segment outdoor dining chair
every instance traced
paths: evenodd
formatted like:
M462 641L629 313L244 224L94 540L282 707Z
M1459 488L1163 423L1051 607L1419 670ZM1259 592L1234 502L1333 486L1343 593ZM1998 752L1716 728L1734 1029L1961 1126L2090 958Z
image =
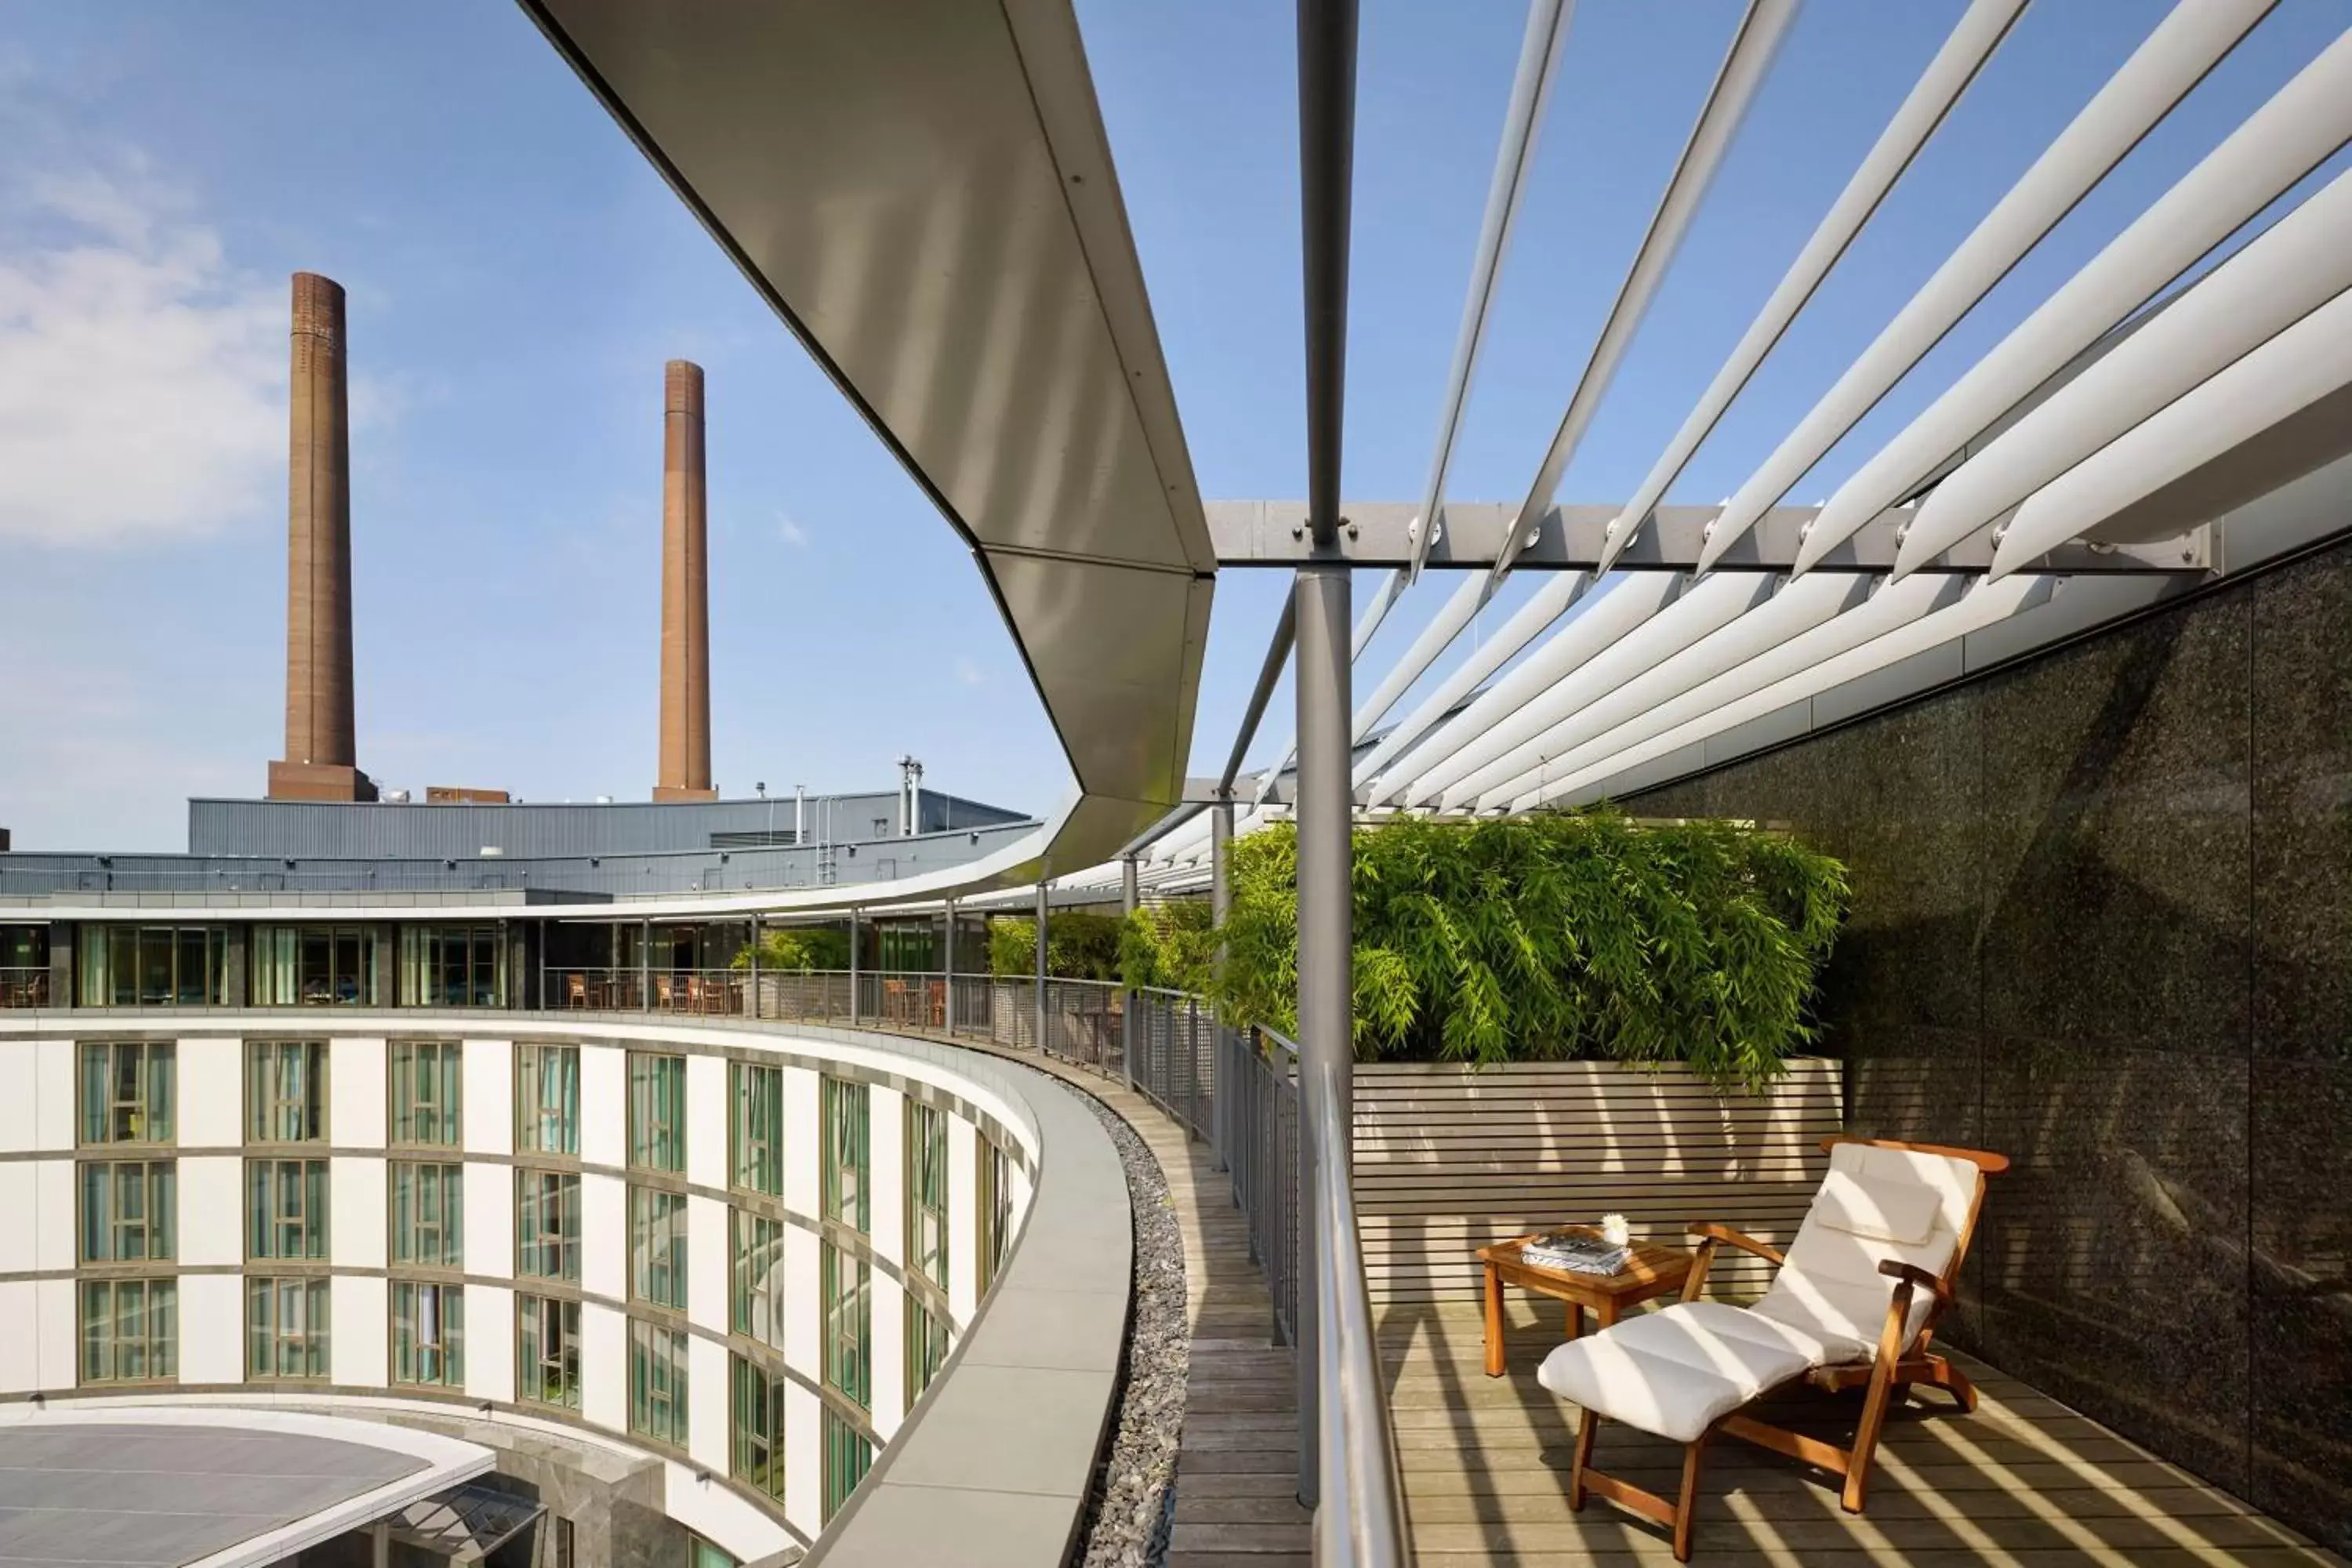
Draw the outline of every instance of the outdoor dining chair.
M1988 1177L2009 1168L2006 1155L1943 1146L1832 1136L1822 1142L1832 1164L1787 1254L1724 1225L1692 1225L1700 1244L1681 1301L1555 1348L1537 1373L1542 1386L1581 1407L1568 1493L1570 1510L1580 1511L1590 1491L1672 1529L1675 1558L1687 1562L1702 1450L1720 1431L1842 1475L1843 1509L1863 1512L1874 1454L1891 1403L1910 1385L1927 1383L1949 1391L1965 1412L1975 1409L1977 1394L1965 1375L1929 1348L1936 1324L1948 1306L1980 1211ZM1828 1391L1867 1387L1853 1445L1846 1448L1742 1414L1759 1395L1802 1379ZM1679 1496L1674 1502L1591 1467L1596 1430L1602 1420L1618 1421L1685 1446ZM1768 1293L1749 1308L1699 1300L1716 1248L1728 1245L1757 1254L1779 1268Z

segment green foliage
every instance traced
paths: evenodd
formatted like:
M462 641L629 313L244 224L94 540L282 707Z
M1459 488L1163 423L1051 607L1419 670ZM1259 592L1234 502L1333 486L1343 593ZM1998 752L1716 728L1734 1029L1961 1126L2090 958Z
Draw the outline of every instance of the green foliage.
M1582 1057L1685 1063L1719 1086L1759 1089L1780 1072L1785 1057L1816 1036L1808 1004L1847 909L1845 868L1787 837L1711 821L1643 826L1605 810L1459 823L1405 816L1354 834L1354 1035L1358 1055L1492 1063ZM1227 963L1213 988L1228 1018L1295 1033L1297 984L1296 829L1284 824L1234 843Z
M1187 899L1139 908L1122 921L1118 953L1121 982L1133 987L1157 987L1191 992L1206 992L1212 984L1216 944L1210 905L1203 900Z
M824 928L774 929L764 932L759 946L759 964L763 972L781 973L844 970L849 968L849 946L847 933ZM750 947L738 952L731 967L748 971L752 958Z
M1052 977L1104 980L1117 979L1122 921L1119 917L1067 910L1050 912L1047 926L1047 973ZM996 917L989 927L990 970L993 975L1013 977L1034 975L1035 921L1030 917Z

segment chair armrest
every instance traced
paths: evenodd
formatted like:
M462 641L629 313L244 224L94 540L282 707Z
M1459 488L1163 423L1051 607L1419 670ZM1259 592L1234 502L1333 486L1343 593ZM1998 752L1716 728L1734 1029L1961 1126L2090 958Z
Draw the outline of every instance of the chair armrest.
M1694 1222L1688 1227L1689 1235L1704 1238L1704 1242L1727 1244L1749 1252L1777 1265L1784 1264L1785 1258L1782 1252L1758 1239L1734 1228L1721 1224Z
M1686 1302L1697 1300L1705 1288L1717 1246L1727 1244L1753 1253L1778 1266L1785 1262L1782 1253L1758 1239L1724 1225L1692 1221L1687 1227L1689 1235L1700 1238L1681 1299Z
M1940 1278L1915 1265L1899 1259L1888 1258L1880 1263L1878 1270L1884 1276L1908 1282L1918 1289L1926 1291L1940 1303L1948 1304L1952 1295Z

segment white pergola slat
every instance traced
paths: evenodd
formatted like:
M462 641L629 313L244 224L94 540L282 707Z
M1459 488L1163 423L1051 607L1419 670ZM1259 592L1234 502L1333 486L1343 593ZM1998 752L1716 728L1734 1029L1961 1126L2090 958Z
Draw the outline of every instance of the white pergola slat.
M1604 571L1628 544L1737 397L1998 47L2024 7L2025 0L1973 0L1759 313L1665 450L1610 526L1610 541L1601 564Z
M2252 481L2266 489L2352 450L2352 290L2347 290L2039 489L2017 509L1996 550L1990 575L2002 577L2038 556L2106 523L2126 509L2266 437ZM2221 492L2200 486L2200 508L2224 509L2244 496Z
M1925 564L2079 462L2352 286L2352 171L2338 177L2181 296L2166 310L2086 369L1943 479L1921 503L1897 553L1896 575Z
M1765 601L1608 693L1597 696L1532 741L1446 790L1441 803L1445 808L1479 808L1506 804L1542 784L1545 763L1575 747L1726 673L1742 668L1827 621L1866 602L1874 579L1870 574L1821 573L1783 584Z
M1579 776L1598 764L1619 765L1615 759L1633 756L1643 744L1957 602L1970 580L1958 574L1918 574L1898 584L1883 582L1859 605L1721 673L1704 683L1567 751L1538 769L1532 782L1509 800L1510 809L1522 810L1550 800L1549 785Z
M1619 637L1580 665L1571 677L1545 684L1499 714L1454 755L1423 771L1402 797L1408 805L1452 806L1519 769L1512 760L1519 749L1593 700L1693 645L1769 600L1776 579L1764 574L1717 574L1696 582L1641 626Z
M2352 33L2326 49L2127 227L1839 488L1815 519L1797 566L1802 572L1910 491L2098 339L2352 138Z
M1465 710L1370 784L1370 804L1402 803L1406 792L1470 742L1632 632L1672 602L1686 580L1678 573L1618 575L1559 631Z
M1679 726L1512 802L1512 810L1526 810L1556 802L1577 800L1583 789L1646 762L1961 637L2046 602L2058 587L2059 579L2035 574L2018 574L1996 583L1978 580L1955 602L1848 650L1835 654L1765 688L1709 710Z
M1718 519L1701 568L1710 567L1776 503L2200 81L2271 8L2273 0L2182 0L2169 14L1739 489Z

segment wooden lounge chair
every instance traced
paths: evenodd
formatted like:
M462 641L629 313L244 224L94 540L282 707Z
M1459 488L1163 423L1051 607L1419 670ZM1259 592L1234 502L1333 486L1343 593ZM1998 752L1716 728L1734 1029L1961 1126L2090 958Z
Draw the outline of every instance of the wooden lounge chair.
M1720 1431L1843 1476L1843 1507L1863 1511L1873 1456L1890 1405L1911 1384L1931 1384L1951 1392L1963 1410L1974 1410L1977 1393L1965 1376L1928 1348L1937 1321L1948 1306L1979 1214L1988 1176L2009 1168L2005 1155L1934 1145L1837 1137L1822 1141L1832 1166L1787 1254L1723 1225L1692 1225L1700 1245L1681 1302L1555 1348L1537 1373L1544 1387L1582 1407L1568 1494L1571 1511L1580 1511L1589 1491L1672 1528L1675 1558L1686 1562L1703 1448ZM1853 1447L1844 1448L1739 1413L1760 1394L1802 1379L1828 1390L1868 1388ZM1622 1422L1685 1445L1680 1495L1674 1502L1591 1468L1596 1428L1603 1419ZM1758 1254L1780 1268L1769 1293L1748 1309L1699 1300L1716 1248L1725 1244Z

